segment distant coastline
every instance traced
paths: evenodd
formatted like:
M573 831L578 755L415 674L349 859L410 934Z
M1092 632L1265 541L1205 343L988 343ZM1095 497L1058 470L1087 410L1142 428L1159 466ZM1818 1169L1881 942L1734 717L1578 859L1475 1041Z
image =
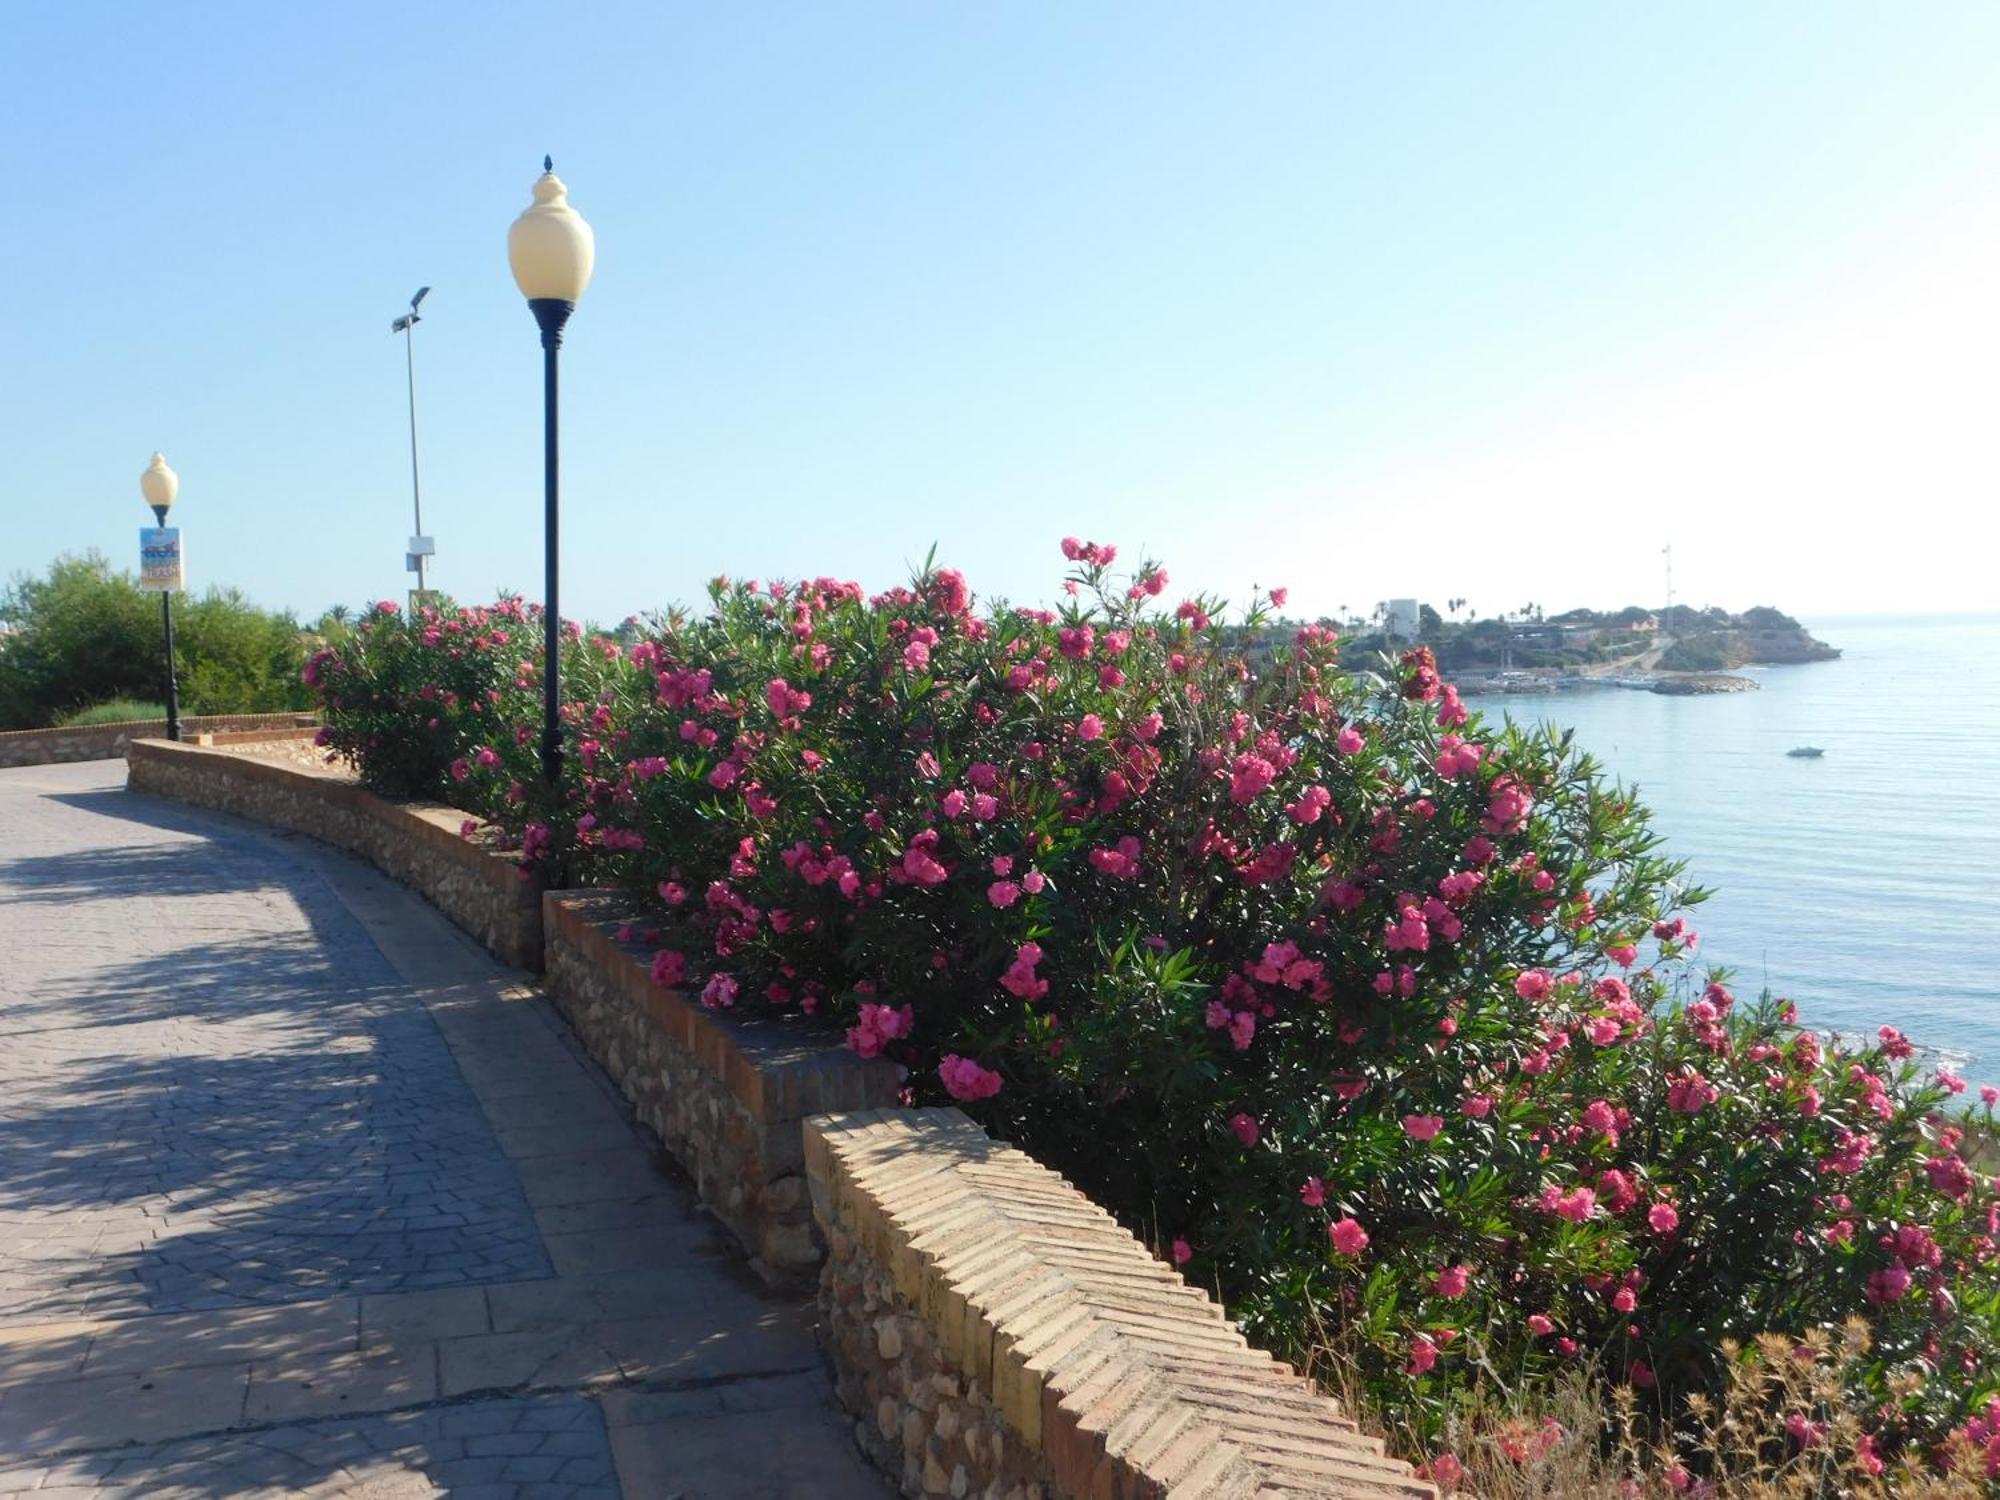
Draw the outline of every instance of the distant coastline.
M1635 606L1612 612L1576 610L1548 619L1531 607L1514 618L1446 620L1427 606L1418 606L1417 638L1436 653L1440 667L1466 692L1485 694L1540 694L1594 687L1614 687L1682 696L1751 692L1760 684L1736 671L1747 666L1803 664L1838 659L1839 649L1819 639L1795 618L1767 606L1734 613L1677 606L1655 612ZM1372 642L1387 650L1407 649L1408 639L1386 629L1357 643L1364 651Z

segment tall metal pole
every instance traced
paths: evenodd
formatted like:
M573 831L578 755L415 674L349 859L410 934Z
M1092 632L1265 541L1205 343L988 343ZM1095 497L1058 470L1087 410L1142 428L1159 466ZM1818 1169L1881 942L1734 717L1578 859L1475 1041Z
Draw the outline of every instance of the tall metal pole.
M575 305L571 301L538 297L528 303L541 329L545 382L545 649L542 762L545 785L552 790L560 785L563 749L559 717L561 624L559 608L559 449L558 358L563 328Z
M167 713L167 736L170 741L179 741L181 737L178 707L173 624L171 609L171 593L163 591L162 598L166 669Z
M181 737L178 704L174 638L171 605L171 589L164 589L162 594L167 720L167 736L170 741L179 741ZM154 504L153 509L158 527L164 528L166 523L167 506Z
M415 324L419 319L412 313L404 330L406 339L406 363L408 376L414 527L413 535L420 537L424 534L421 518L421 510L416 411L414 392L413 345ZM422 594L426 589L425 557L420 553L417 557L418 590Z

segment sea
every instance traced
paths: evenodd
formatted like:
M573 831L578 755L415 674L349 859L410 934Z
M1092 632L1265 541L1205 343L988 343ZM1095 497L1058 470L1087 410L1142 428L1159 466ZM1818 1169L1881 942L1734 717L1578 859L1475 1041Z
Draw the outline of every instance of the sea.
M1761 684L1758 692L1686 697L1600 686L1547 695L1467 696L1481 712L1568 726L1610 774L1637 788L1671 854L1688 862L1690 881L1715 893L1693 913L1702 961L1730 968L1739 996L1769 990L1797 1002L1802 1021L1822 1031L1859 1037L1893 1024L1974 1084L2000 1084L2000 614L1974 616L1817 618L1804 621L1813 634L1844 653L1838 661L1740 669ZM1788 757L1787 750L1808 744L1825 749L1818 759Z

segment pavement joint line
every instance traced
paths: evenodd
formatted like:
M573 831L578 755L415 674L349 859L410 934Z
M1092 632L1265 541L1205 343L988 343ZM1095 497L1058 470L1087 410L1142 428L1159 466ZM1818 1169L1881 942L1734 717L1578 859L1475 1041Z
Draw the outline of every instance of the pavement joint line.
M482 1387L445 1397L378 1408L360 1408L317 1416L249 1422L247 1418L248 1382L245 1397L246 1420L237 1425L197 1430L168 1436L46 1449L27 1456L27 1462L42 1464L72 1458L221 1438L243 1441L271 1431L313 1427L374 1417L422 1413L499 1400L554 1398L576 1396L590 1399L610 1391L640 1395L676 1395L824 1371L824 1365L815 1363L682 1379L599 1377L566 1385L534 1386L524 1382L511 1386Z

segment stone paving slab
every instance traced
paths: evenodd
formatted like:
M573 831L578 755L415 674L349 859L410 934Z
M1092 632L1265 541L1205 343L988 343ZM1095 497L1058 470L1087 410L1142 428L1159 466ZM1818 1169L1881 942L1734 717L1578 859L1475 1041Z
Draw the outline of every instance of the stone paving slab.
M538 994L403 888L321 845L119 790L114 767L81 764L0 773L0 1171L0 1496L72 1497L301 1495L386 1500L418 1497L810 1496L880 1500L887 1486L863 1464L832 1401L806 1302L761 1285Z
M367 1418L269 1426L253 1433L224 1434L133 1446L0 1472L0 1495L72 1496L103 1500L207 1500L219 1496L303 1495L318 1500L426 1500L439 1496L501 1500L618 1500L621 1492L602 1415L594 1402L573 1395L506 1399Z

